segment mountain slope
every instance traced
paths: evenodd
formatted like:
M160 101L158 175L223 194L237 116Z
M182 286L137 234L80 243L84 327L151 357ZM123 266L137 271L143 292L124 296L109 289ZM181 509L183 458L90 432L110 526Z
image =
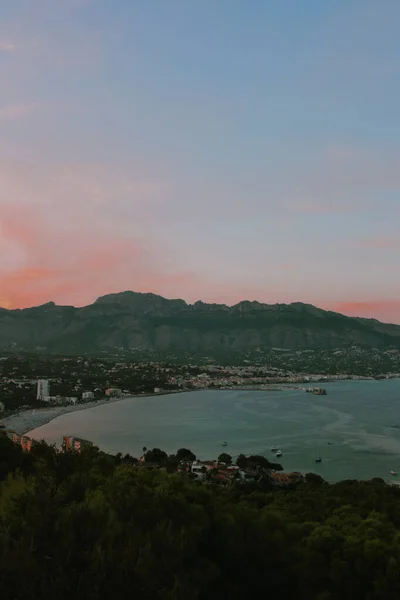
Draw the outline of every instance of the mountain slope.
M381 323L372 319L353 318L300 303L267 305L256 302L243 301L231 307L220 304L207 304L199 301L191 305L180 299L171 300L152 294L143 294L128 291L101 297L91 305L81 308L58 306L51 302L42 306L20 310L0 309L0 349L16 348L30 350L40 347L51 352L94 352L119 348L138 348L172 351L188 351L207 354L241 351L261 346L297 349L306 348L334 348L357 344L380 348L389 346L400 347L400 326Z

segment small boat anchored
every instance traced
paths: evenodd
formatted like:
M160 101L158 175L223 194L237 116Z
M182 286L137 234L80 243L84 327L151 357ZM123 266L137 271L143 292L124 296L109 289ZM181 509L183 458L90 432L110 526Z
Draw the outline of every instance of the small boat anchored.
M320 452L317 452L315 460L316 463L318 463L322 462L322 458L319 453Z
M276 457L278 457L282 456L282 452L279 450L277 450L275 454Z
M270 450L272 451L270 452L275 452L279 449L274 445L272 446L271 446Z
M222 446L225 446L223 447L227 446L227 442L225 441L223 441L222 444Z
M397 475L397 472L393 470L392 469L389 473L394 476Z

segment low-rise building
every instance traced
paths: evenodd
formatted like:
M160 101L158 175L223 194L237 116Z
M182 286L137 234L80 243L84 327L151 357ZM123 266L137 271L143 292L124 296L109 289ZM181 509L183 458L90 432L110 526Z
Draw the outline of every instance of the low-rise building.
M66 401L71 404L76 404L76 403L78 400L78 398L76 397L65 397L65 401Z
M90 391L87 391L82 393L82 400L85 401L90 401L94 399L94 392Z
M18 445L20 445L23 450L28 452L31 450L32 446L35 442L35 440L32 440L30 437L26 436L22 436L16 433L17 432L12 432L11 434L11 438L12 442Z
M22 443L21 442L21 436L15 432L13 432L11 438L13 443L18 444Z
M79 452L83 449L93 447L93 442L72 436L63 436L63 449L65 452L74 451Z
M106 396L114 398L116 397L120 397L122 394L122 390L118 388L107 388L105 392Z
M21 445L22 449L29 452L31 450L33 441L30 437L26 436L22 436L21 439Z

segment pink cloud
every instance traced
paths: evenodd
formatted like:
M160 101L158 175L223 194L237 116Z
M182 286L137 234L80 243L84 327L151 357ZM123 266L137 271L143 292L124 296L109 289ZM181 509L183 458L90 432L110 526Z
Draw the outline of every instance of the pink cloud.
M190 272L177 272L168 265L165 250L158 242L156 234L143 233L142 222L143 211L150 210L165 188L160 182L143 179L136 179L108 166L53 167L46 170L27 165L4 163L0 166L0 305L11 307L23 307L47 302L53 300L59 303L81 305L91 302L99 295L129 289L176 295L176 285L186 294L197 280Z
M72 236L68 231L52 231L42 224L39 219L33 218L32 212L9 209L5 211L3 206L0 218L3 232L6 231L8 240L23 250L24 257L22 263L0 269L0 305L9 308L32 306L52 300L62 304L84 305L94 300L96 296L129 288L139 291L172 291L178 283L183 289L193 284L195 277L189 273L167 273L162 271L162 248L157 248L150 239L145 250L137 239L121 238L116 231L97 235L95 231L82 231L77 235Z
M378 235L364 238L359 241L359 245L363 247L375 249L385 249L400 250L400 239L389 235Z
M10 53L16 50L16 45L12 42L8 40L0 39L0 52L9 53Z
M328 309L351 316L359 317L374 318L385 322L400 323L400 300L381 299L383 300L359 301L342 301L326 307Z
M0 108L0 121L9 121L18 120L30 116L38 107L37 103L22 103L18 104L7 105Z

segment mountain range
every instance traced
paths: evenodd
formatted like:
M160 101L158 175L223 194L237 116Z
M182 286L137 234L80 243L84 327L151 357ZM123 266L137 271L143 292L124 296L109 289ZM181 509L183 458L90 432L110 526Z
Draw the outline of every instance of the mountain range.
M385 324L373 319L355 318L320 309L312 305L300 303L267 305L257 302L243 301L233 306L221 304L209 304L199 301L191 305L180 299L167 299L154 294L126 291L101 297L92 304L81 308L70 306L59 306L51 302L37 307L12 310L0 309L0 348L4 350L15 349L31 351L39 348L48 352L75 353L138 349L177 352L182 351L211 356L223 352L243 352L260 346L287 349L330 349L344 347L354 344L375 348L400 347L400 325Z

